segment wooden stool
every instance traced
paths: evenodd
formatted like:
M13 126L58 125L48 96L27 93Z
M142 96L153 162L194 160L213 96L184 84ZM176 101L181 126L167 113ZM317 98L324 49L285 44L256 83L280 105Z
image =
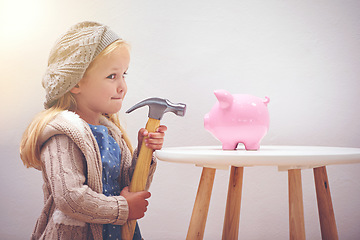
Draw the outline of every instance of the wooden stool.
M211 168L203 168L202 174L199 185L186 240L199 240L203 238L214 180L216 170ZM227 240L238 239L242 187L243 175L243 167L236 167L232 166L231 169L226 207L222 237L223 240ZM317 195L322 239L338 239L338 236L333 208L331 198L329 185L326 171L326 167L314 168L314 176ZM301 169L288 170L289 198L289 217L290 239L305 239L305 228L304 219L303 200L301 178Z
M306 147L286 146L266 146L257 151L247 151L243 150L233 151L222 151L220 147L198 147L176 148L164 149L156 152L156 156L161 160L180 163L193 163L199 166L203 166L202 174L200 180L193 210L186 239L189 240L198 240L203 239L212 190L215 176L216 168L224 168L231 166L231 168L222 237L223 240L233 240L238 239L239 226L244 167L249 166L278 166L280 170L288 170L289 208L289 227L290 239L305 239L305 231L301 171L302 168L313 168L314 175L320 222L322 239L338 239L338 236L326 169L326 165L335 164L341 164L360 163L360 148L354 148Z

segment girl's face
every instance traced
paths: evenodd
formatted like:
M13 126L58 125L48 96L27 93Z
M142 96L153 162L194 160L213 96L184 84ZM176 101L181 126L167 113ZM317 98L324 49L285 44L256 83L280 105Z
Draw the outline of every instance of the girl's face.
M121 109L122 103L127 91L127 86L125 80L126 72L129 66L130 57L128 49L123 46L119 46L109 54L98 58L91 64L92 66L88 68L84 76L76 87L71 90L77 102L77 108L76 113L86 121L91 124L99 125L99 118L102 113L112 114L116 113Z

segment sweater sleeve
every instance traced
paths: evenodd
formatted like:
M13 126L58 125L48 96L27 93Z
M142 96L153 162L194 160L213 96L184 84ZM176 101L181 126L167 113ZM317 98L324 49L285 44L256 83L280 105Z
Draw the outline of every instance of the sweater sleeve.
M55 135L46 142L41 151L41 159L43 163L43 169L50 185L55 204L55 208L59 210L67 216L73 219L89 223L122 225L127 221L128 215L128 204L124 197L120 196L116 196L108 197L100 193L93 191L87 184L86 173L87 171L85 157L73 141L67 135Z

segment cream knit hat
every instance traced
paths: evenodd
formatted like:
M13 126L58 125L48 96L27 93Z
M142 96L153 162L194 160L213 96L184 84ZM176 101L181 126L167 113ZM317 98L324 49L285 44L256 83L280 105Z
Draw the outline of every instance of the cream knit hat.
M47 70L43 78L42 84L46 92L46 98L44 105L46 109L51 107L54 103L54 101L62 96L75 86L82 78L87 68L94 58L103 50L112 43L120 38L106 26L95 22L81 22L72 27L63 35L59 39L55 44L50 53Z

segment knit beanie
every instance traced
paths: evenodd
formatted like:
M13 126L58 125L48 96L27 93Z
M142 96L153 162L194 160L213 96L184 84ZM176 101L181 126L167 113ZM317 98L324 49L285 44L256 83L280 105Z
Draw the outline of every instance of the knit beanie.
M120 38L109 27L99 23L93 22L81 22L72 27L63 35L57 40L49 55L48 66L42 81L42 84L46 92L46 98L44 105L46 109L50 108L54 103L58 99L74 87L82 78L89 65L99 53L112 43Z

